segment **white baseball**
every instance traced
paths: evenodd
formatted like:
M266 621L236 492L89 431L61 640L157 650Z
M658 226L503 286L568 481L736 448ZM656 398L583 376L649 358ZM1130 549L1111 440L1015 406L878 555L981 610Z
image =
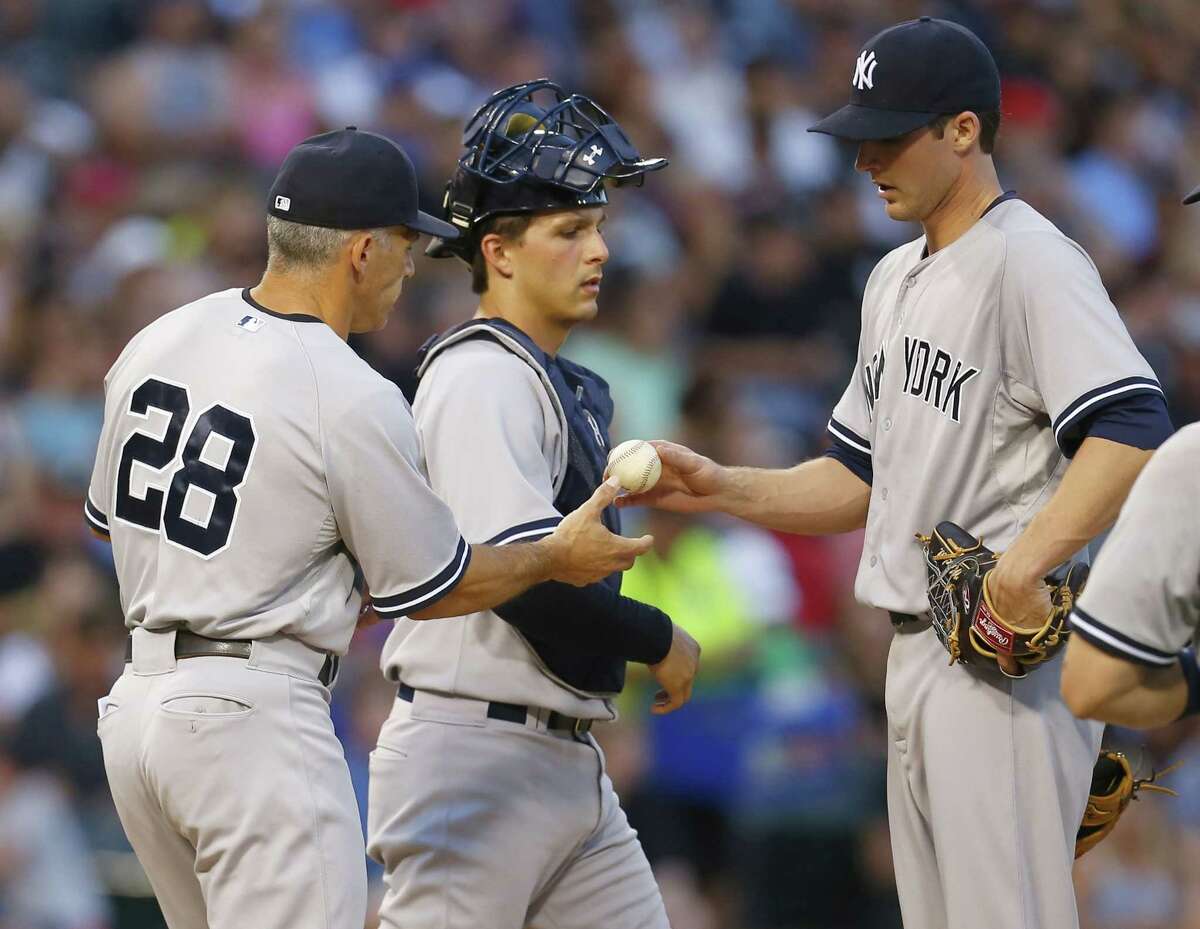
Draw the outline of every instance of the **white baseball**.
M646 441L634 439L626 441L612 449L608 457L608 474L616 476L624 489L633 493L640 493L648 491L654 487L661 475L661 462L654 447Z

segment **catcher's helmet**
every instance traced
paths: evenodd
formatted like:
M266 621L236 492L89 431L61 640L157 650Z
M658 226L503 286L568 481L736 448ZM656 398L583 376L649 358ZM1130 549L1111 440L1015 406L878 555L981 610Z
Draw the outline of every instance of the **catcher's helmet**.
M561 87L545 78L511 86L497 92L468 119L462 140L466 149L447 188L443 205L446 219L462 232L454 241L434 237L426 252L435 258L455 255L470 263L476 246L474 231L480 223L495 215L599 205L608 202L604 184L607 179L618 185L642 180L645 173L667 166L666 158L642 158L618 124L590 98L577 94L566 94Z

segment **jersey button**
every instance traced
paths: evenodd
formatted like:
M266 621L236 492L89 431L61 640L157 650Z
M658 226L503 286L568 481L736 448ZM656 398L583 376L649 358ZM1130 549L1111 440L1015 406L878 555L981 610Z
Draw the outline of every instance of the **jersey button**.
M871 567L875 567L877 563L877 556L871 556L869 563Z
M888 488L882 488L881 495L882 499L886 501L888 497Z
M892 420L888 417L884 422L884 427L885 431L890 431L892 424Z

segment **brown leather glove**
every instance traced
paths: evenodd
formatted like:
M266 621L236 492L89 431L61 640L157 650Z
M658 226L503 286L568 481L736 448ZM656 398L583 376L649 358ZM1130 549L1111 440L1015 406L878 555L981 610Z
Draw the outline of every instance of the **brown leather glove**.
M950 655L950 663L961 662L996 666L997 655L1010 656L1020 663L1021 673L1008 676L1023 677L1029 668L1049 659L1064 645L1069 632L1067 621L1074 602L1082 589L1088 573L1087 564L1072 563L1045 579L1050 591L1051 610L1037 626L1025 627L1009 622L995 610L988 591L988 575L996 564L999 555L983 545L982 541L953 522L943 520L929 536L917 535L926 559L930 612L935 631Z
M1103 840L1113 829L1131 800L1136 800L1141 789L1177 796L1175 791L1155 783L1156 779L1174 767L1152 772L1148 777L1141 778L1135 777L1130 762L1123 752L1102 749L1094 767L1091 788L1082 822L1077 833L1075 855L1076 860Z

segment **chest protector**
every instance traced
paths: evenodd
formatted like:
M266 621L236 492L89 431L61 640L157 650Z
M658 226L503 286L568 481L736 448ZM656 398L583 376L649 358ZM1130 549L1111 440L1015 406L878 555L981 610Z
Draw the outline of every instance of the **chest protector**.
M528 336L512 324L500 319L473 319L427 341L419 353L418 379L424 375L434 358L458 344L475 339L490 339L528 364L538 376L557 413L563 440L558 461L552 463L554 507L565 516L587 501L602 482L610 444L608 431L614 411L607 382L586 368L543 352ZM571 646L525 636L521 634L548 674L575 690L594 695L611 695L622 691L626 665L623 659L586 654ZM605 526L614 533L620 533L620 512L612 505L601 514ZM598 582L619 592L622 574L616 573Z

